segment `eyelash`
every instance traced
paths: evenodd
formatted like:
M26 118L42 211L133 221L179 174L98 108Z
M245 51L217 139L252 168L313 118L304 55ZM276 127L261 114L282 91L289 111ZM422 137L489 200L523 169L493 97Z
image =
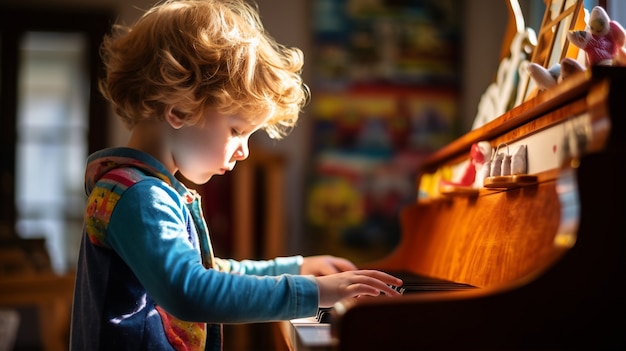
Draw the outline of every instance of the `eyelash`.
M243 135L244 134L240 132L233 128L232 130L231 128L231 132L233 135L234 136L238 137Z

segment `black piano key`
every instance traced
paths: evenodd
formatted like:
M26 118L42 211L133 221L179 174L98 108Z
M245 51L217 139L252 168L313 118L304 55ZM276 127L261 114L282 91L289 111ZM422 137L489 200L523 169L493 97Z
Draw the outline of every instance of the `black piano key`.
M320 323L330 323L332 315L331 312L333 308L331 307L327 307L329 308L319 308L316 317L317 322Z

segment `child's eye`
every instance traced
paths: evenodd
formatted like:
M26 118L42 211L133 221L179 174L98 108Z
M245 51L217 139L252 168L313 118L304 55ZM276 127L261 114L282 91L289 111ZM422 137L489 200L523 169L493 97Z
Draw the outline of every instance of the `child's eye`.
M231 131L232 135L237 137L242 135L242 133L237 130L233 128L232 130L231 128Z

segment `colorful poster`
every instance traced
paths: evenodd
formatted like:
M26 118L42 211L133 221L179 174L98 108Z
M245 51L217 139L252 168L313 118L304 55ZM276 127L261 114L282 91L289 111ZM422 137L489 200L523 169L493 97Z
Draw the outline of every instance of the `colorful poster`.
M458 40L460 24L458 3L454 1L364 0L313 0L314 71L312 106L314 125L311 142L313 153L306 205L307 245L315 252L337 254L361 263L387 255L397 244L401 235L398 219L400 209L417 198L415 179L418 165L426 156L454 139L458 120L459 50Z

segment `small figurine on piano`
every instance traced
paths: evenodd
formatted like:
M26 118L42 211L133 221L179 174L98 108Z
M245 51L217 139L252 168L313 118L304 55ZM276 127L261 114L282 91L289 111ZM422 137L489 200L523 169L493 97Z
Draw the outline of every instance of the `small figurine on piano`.
M487 141L483 141L472 144L468 161L463 169L459 179L455 180L441 180L441 186L468 187L473 187L477 178L477 174L479 174L484 165L490 159L492 152L492 147Z
M544 90L552 87L560 83L576 73L584 71L585 67L575 60L571 58L565 58L559 63L555 64L548 69L536 63L529 63L527 68L530 76L536 83L540 90Z
M535 63L529 63L528 70L530 77L536 82L539 89L544 90L554 86L576 73L583 71L588 67L594 65L626 65L626 31L618 22L611 20L606 11L601 6L595 6L591 12L588 27L584 30L573 30L567 33L567 38L572 44L585 52L584 64L572 58L565 58L559 63L547 68Z
M626 62L626 50L624 47L626 40L626 33L624 29L618 22L611 20L606 11L601 6L595 6L591 12L588 28L584 30L575 30L567 33L567 37L570 42L577 47L585 51L587 62L587 66L598 65L624 65Z

